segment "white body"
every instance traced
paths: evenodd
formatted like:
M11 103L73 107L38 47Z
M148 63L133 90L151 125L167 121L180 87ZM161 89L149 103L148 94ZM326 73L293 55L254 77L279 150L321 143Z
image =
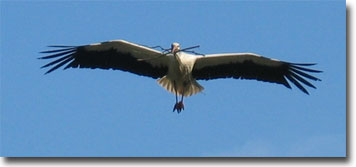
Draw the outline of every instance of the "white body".
M168 74L158 80L158 83L164 88L168 91L174 94L185 96L190 96L200 92L204 89L192 76L192 71L197 57L196 55L192 55L184 52L179 52L174 55L173 57L172 55L168 56L169 58L169 65ZM175 87L177 91L176 93L175 91Z

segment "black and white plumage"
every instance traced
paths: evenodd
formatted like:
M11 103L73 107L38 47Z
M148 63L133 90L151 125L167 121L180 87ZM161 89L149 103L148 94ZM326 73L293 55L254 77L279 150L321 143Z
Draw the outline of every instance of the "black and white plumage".
M183 97L190 96L200 92L204 89L196 80L206 80L222 78L249 79L274 83L281 84L291 89L289 81L299 88L303 93L309 94L302 84L315 88L307 79L315 81L321 80L307 73L318 73L322 71L306 68L316 64L299 64L286 62L268 58L252 53L239 53L200 55L190 54L181 50L178 43L173 43L169 53L165 53L143 46L122 40L112 40L112 41L80 46L52 46L60 49L46 51L42 52L50 55L41 57L38 59L55 59L55 60L41 67L43 68L48 67L49 69L46 74L64 66L64 69L71 68L91 68L110 69L126 71L139 75L151 77L158 80L156 81L168 91L176 95L176 103L173 110L180 112L184 108L183 101ZM182 96L178 103L178 95Z

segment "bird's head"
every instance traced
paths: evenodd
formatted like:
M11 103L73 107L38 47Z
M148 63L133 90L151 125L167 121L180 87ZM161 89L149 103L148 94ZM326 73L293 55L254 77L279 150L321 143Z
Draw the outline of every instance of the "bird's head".
M171 53L173 54L177 53L180 49L180 44L176 42L174 42L173 44L172 42L171 49Z

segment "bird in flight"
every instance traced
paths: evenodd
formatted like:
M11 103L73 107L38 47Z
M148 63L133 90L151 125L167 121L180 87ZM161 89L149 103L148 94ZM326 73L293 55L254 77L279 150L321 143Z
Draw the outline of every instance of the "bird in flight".
M321 80L307 73L320 73L321 71L308 68L308 66L316 65L309 63L292 63L264 57L254 53L234 53L212 54L202 55L189 50L198 47L198 46L181 49L179 43L173 43L170 49L164 49L160 47L162 51L154 50L158 47L148 47L123 40L113 40L109 41L79 46L50 46L58 49L44 51L40 53L50 54L39 58L40 59L56 59L41 67L42 68L50 68L45 74L52 72L62 66L66 69L71 68L109 69L127 71L139 75L150 77L156 79L159 84L168 91L175 94L176 102L173 108L173 113L176 109L178 114L184 109L183 98L193 95L200 92L204 89L196 80L209 80L222 78L249 79L280 84L288 88L291 88L288 80L303 92L309 95L303 84L315 89L316 87L306 80L321 81ZM181 96L180 100L177 99Z

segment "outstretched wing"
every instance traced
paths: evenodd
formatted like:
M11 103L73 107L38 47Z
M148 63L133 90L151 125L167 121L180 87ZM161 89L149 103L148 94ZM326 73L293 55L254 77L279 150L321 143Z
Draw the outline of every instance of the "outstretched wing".
M217 54L202 56L197 57L192 73L193 77L197 79L206 80L222 78L249 79L274 83L281 84L288 88L292 88L287 81L288 80L294 84L302 91L307 94L309 94L302 84L306 85L313 88L317 88L305 79L308 79L316 81L320 81L321 80L307 73L320 73L321 71L310 69L304 66L311 66L316 64L300 64L285 62L260 56L256 54L252 53L234 53L230 54Z
M114 40L100 43L81 46L50 46L53 47L58 47L59 49L40 52L43 53L52 54L38 59L55 59L55 60L41 67L44 68L50 68L45 74L49 73L64 65L64 69L71 68L88 68L93 69L97 68L104 69L111 69L131 72L135 74L156 78L162 77L167 74L168 68L169 56L165 55L159 51L143 46L132 43L122 40Z

